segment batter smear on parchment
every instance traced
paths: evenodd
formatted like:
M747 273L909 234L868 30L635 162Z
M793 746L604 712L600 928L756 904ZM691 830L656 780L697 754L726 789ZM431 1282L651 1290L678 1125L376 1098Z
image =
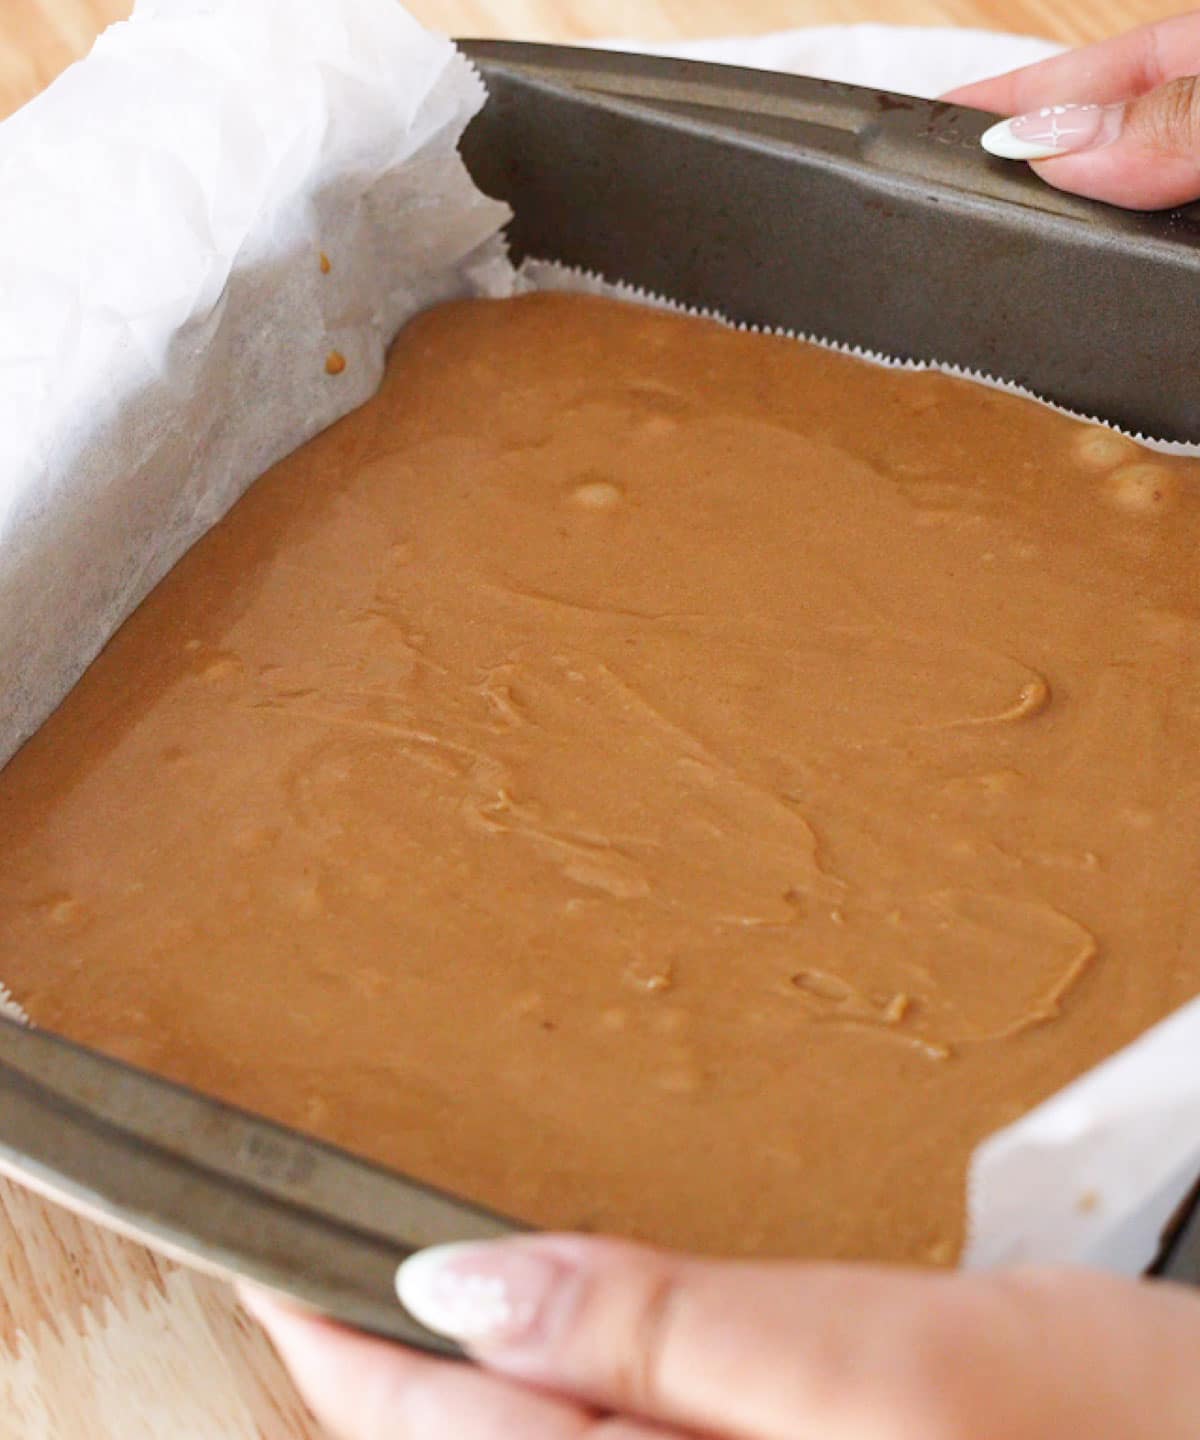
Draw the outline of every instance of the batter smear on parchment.
M612 1229L710 1251L951 1261L962 1241L964 1168L975 1144L1200 991L1200 470L1019 400L939 376L889 373L841 356L613 302L549 296L430 312L400 337L381 396L267 475L129 620L63 707L0 777L0 946L5 980L36 1022L294 1124L531 1222Z

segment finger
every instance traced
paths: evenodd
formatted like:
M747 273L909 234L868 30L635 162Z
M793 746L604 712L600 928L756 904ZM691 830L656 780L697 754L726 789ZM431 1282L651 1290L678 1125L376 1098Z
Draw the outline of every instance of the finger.
M593 1406L671 1425L756 1440L779 1436L893 1435L893 1419L922 1403L914 1391L930 1379L930 1365L951 1364L943 1333L922 1350L919 1337L926 1317L940 1314L935 1301L949 1283L944 1277L858 1268L720 1263L691 1260L608 1241L558 1237L428 1251L402 1266L397 1287L407 1308L422 1322L467 1344L483 1364L510 1377L580 1397Z
M831 1440L835 1437L967 1437L982 1440L1085 1435L1097 1440L1140 1434L1147 1395L1165 1395L1154 1440L1193 1440L1200 1390L1194 1358L1200 1351L1200 1301L1189 1293L1074 1272L979 1277L851 1267L702 1262L603 1240L543 1237L427 1252L401 1267L397 1290L417 1318L468 1343L485 1366L508 1376L579 1398L600 1409L741 1440Z
M381 1341L364 1338L325 1321L298 1312L257 1290L241 1289L242 1302L265 1327L312 1411L338 1440L508 1440L687 1440L687 1436L622 1418L605 1418L584 1406L542 1394L466 1366L428 1359Z
M1152 24L1095 45L1077 50L948 93L943 100L1008 115L1019 115L1056 104L1079 103L1109 104L1133 98L1180 77L1200 72L1200 10Z
M985 135L983 145L995 155L1032 161L1041 178L1059 189L1133 209L1154 210L1182 205L1200 197L1200 79L1189 77L1173 81L1126 105L1108 107L1056 105L997 125Z

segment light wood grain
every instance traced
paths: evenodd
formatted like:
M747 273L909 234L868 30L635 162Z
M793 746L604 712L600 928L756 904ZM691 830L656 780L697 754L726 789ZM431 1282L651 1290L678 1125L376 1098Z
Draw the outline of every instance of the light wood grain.
M290 1440L319 1440L318 1432L262 1334L235 1306L226 1287L180 1269L3 1181L0 1185L0 1440Z
M317 1434L261 1335L238 1313L224 1287L183 1272L0 1181L0 1440L298 1440L314 1440ZM783 29L801 25L866 21L969 25L1041 35L1071 43L1087 41L1189 8L1156 0L412 0L409 7L425 23L453 34L563 40L627 34L650 39ZM101 27L127 15L132 0L0 0L0 116L36 95L62 68L85 53Z

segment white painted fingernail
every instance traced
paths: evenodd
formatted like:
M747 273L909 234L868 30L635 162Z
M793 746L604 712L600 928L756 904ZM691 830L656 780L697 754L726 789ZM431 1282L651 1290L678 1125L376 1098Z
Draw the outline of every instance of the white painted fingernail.
M427 1249L412 1256L399 1267L395 1285L401 1304L418 1322L430 1330L470 1346L513 1346L533 1333L540 1315L566 1278L565 1267L554 1258L506 1240L495 1244L458 1244Z
M1125 107L1121 105L1057 105L995 124L985 133L981 142L986 151L1000 158L1025 161L1044 160L1098 148L1113 142L1121 133Z

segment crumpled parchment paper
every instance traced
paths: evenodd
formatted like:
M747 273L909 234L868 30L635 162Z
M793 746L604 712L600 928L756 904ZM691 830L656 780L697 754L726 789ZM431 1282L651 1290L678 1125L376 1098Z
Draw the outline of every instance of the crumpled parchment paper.
M512 278L498 234L508 212L477 193L455 151L459 135L486 98L481 81L448 41L425 32L393 0L140 0L131 21L113 27L44 94L0 127L0 482L0 764L48 716L116 628L161 577L267 467L370 396L380 383L386 347L416 310L453 294L506 292Z

